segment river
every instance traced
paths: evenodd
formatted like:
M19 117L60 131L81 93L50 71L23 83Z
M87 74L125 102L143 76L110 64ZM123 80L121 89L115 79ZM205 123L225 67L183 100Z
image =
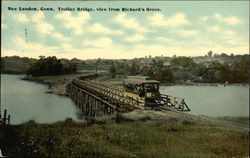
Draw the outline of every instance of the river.
M48 91L48 86L44 84L21 80L22 75L1 75L1 102L2 110L7 108L8 113L11 114L11 124L17 124L25 122L29 120L33 120L40 123L50 123L58 121L64 120L69 117L77 121L77 115L76 115L78 111L73 101L69 98L64 96L59 96L54 94L44 93Z
M77 121L77 114L79 112L74 103L70 98L46 93L44 92L48 91L48 86L43 84L21 80L22 75L1 75L1 103L2 109L7 109L11 116L11 124L17 124L25 122L29 120L34 120L40 123L50 123L64 120L69 117ZM249 116L249 86L175 86L162 86L160 89L161 93L184 98L187 104L191 109L191 113L201 115L216 116Z
M237 86L230 85L226 86L171 86L164 86L160 88L160 93L185 98L185 101L191 110L191 113L201 115L205 115L217 117L228 116L249 116L249 86Z

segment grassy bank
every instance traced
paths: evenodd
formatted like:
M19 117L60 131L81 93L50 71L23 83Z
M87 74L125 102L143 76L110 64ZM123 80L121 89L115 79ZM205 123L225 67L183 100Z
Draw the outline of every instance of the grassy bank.
M23 80L32 81L40 83L49 84L53 84L63 81L65 77L65 75L55 75L53 76L47 76L31 77L27 77L23 78Z
M220 125L204 124L194 121L172 118L161 120L147 120L143 119L139 121L128 120L118 116L107 119L103 118L99 119L89 119L82 122L75 122L69 119L65 121L52 124L37 124L32 121L21 125L11 126L0 129L1 139L1 148L4 154L10 157L72 157L105 158L155 158L178 157L182 158L189 157L246 157L249 155L248 142L249 136L247 130L239 129Z

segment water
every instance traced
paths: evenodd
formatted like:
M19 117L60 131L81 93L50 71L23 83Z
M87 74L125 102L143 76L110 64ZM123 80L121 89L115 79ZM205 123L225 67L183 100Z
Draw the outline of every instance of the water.
M191 109L191 113L201 115L205 115L217 117L224 116L249 116L249 86L230 86L223 87L225 86L164 86L160 88L161 94L168 94L173 96L177 96L185 98L185 101Z
M74 104L74 103L71 99L64 96L60 96L52 94L44 93L49 90L47 85L26 81L20 80L21 75L1 75L1 103L2 109L7 109L8 113L11 114L11 124L19 124L25 122L29 120L34 120L40 123L50 123L58 121L64 120L69 117L77 121L77 109Z

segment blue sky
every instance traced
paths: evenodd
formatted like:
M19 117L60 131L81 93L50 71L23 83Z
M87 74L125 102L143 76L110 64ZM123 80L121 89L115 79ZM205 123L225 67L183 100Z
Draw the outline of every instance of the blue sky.
M31 1L27 2L9 1L2 1L2 23L1 27L2 31L2 45L1 50L2 56L10 56L12 55L25 56L37 58L41 55L48 56L56 56L59 58L78 58L83 59L106 58L117 59L149 56L171 56L175 55L180 56L197 56L204 55L211 50L215 53L240 54L247 54L249 51L249 1L213 1L207 2L203 1L197 2L193 1L177 1L179 2L167 1L152 2L146 1L121 1L115 2L101 1L83 2L79 1L65 2L41 2ZM126 12L120 11L97 11L98 7L105 8L159 8L161 11L130 11ZM88 12L84 11L58 11L58 7L81 8L93 8L95 11ZM36 7L41 11L11 11L7 7L17 8L22 7ZM42 11L41 7L54 9L54 11ZM26 44L25 31L26 27L28 35Z

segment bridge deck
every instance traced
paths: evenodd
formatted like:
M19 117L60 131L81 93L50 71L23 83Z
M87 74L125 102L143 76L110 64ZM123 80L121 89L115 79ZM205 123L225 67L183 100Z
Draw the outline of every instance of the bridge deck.
M109 83L101 82L99 81L95 82L85 77L83 78L76 78L71 82L67 85L67 93L77 104L80 108L84 110L87 114L96 115L96 113L100 113L100 110L104 108L105 113L122 112L126 112L131 111L135 109L145 109L145 98L141 98L136 94L131 92L127 92L121 85L113 85ZM190 111L190 110L185 103L184 99L167 95L161 95L159 98L155 99L153 103L147 103L147 106L156 106L156 104L160 108L164 107L165 110L171 109L169 108L176 109L182 111Z
M136 100L138 99L139 103L138 108L142 108L143 109L145 105L145 101L144 98L139 97L138 95L130 92L125 91L125 89L120 85L113 85L109 83L104 82L106 83L103 84L102 82L103 85L108 85L110 89L111 88L121 91L123 94L124 92L124 95L131 97Z

